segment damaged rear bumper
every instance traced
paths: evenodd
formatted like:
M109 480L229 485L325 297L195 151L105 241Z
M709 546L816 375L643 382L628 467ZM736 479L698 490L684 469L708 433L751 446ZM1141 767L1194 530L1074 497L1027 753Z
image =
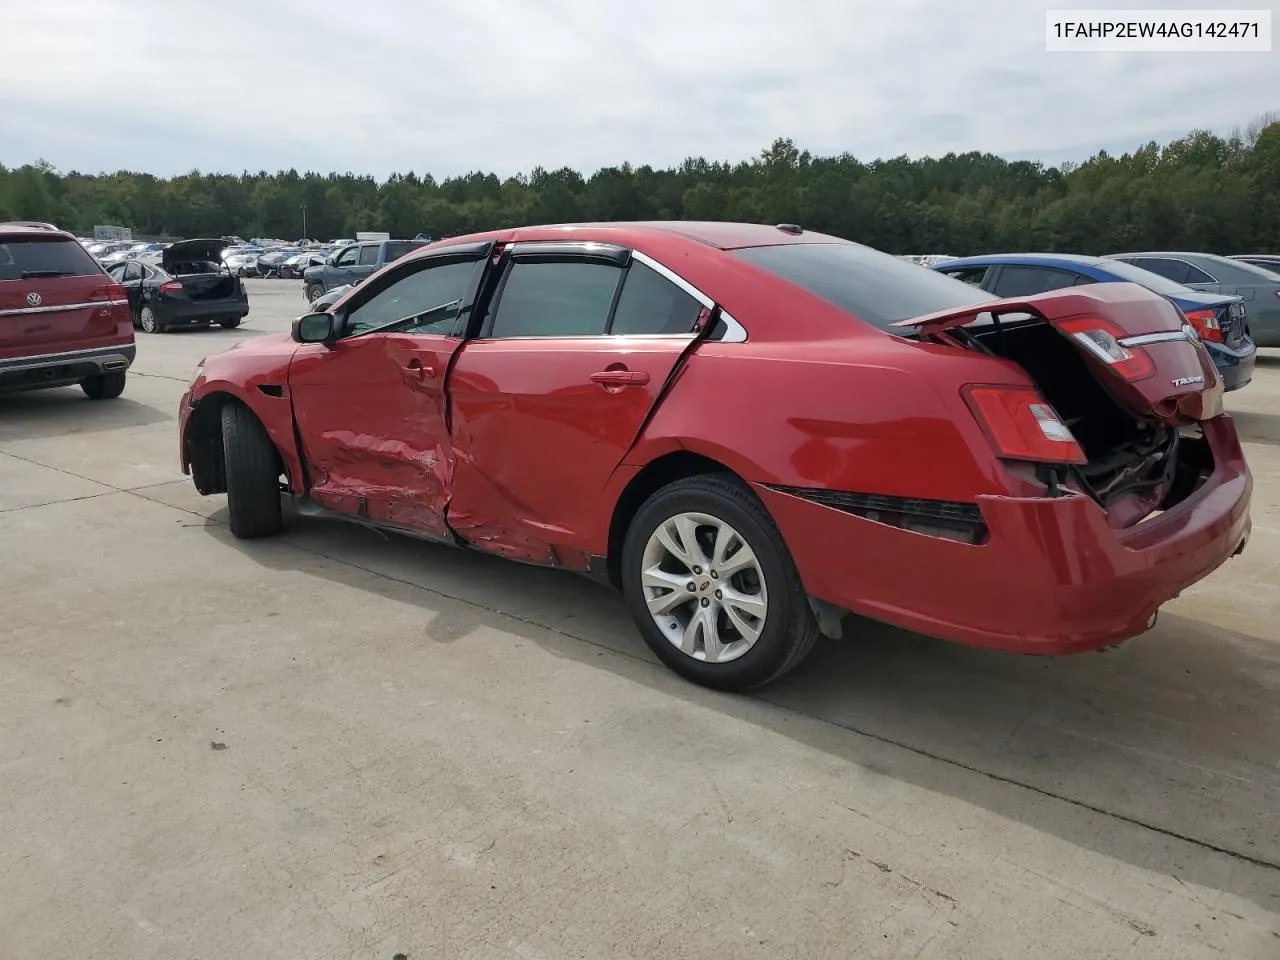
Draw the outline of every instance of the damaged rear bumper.
M1213 474L1190 497L1162 514L1122 531L1111 527L1101 506L1083 494L1051 498L978 497L989 534L984 543L972 545L885 526L765 486L756 487L788 544L808 592L832 604L921 633L984 647L1029 654L1059 654L1104 648L1148 630L1160 606L1241 550L1250 532L1249 508L1252 483L1231 419L1224 416L1202 424L1215 460Z

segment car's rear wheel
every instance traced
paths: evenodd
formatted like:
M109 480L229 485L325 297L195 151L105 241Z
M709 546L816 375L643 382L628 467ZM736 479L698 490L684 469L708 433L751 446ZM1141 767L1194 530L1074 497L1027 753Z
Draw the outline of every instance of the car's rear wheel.
M144 332L151 334L164 332L164 328L159 321L151 307L145 306L141 308L139 316L139 325Z
M224 329L233 329L238 327L242 323L242 318L238 317L227 317L218 321L220 327Z
M314 301L325 294L325 289L322 285L316 284L309 284L305 288L304 295L309 305Z
M251 539L277 534L283 527L279 482L280 470L277 451L261 423L247 407L235 402L228 402L221 409L221 421L230 530L239 539Z
M701 475L674 482L653 494L635 515L626 535L621 566L624 598L644 638L659 659L682 676L701 685L727 690L745 690L765 684L795 667L811 651L819 635L817 623L787 547L763 505L743 484L728 475Z
M122 372L112 372L98 375L87 378L81 382L81 388L87 397L94 400L111 399L119 397L122 393L126 384L126 374Z

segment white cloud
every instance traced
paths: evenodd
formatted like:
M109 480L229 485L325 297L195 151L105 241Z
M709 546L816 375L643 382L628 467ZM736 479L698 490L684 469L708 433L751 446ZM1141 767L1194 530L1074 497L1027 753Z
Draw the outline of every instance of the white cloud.
M1276 54L1052 55L1044 51L1044 9L1073 3L1035 4L1021 0L573 0L184 0L6 0L0 39L0 163L17 164L44 157L63 169L141 169L164 175L195 168L229 171L288 168L385 173L412 169L442 176L478 169L507 173L567 165L586 171L626 161L666 166L690 156L736 160L751 156L782 135L817 153L851 152L863 159L972 150L1053 158L1203 127L1225 129L1279 106L1280 58ZM1135 7L1208 6L1164 0Z

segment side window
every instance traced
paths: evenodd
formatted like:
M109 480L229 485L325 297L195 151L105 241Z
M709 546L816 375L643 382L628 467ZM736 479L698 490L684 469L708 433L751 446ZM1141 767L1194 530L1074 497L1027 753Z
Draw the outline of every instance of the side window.
M344 249L335 259L333 265L339 267L355 265L360 248L354 246Z
M359 248L359 259L358 261L360 265L376 265L378 262L379 248L377 245L369 245Z
M141 265L134 261L129 261L125 266L123 279L126 281L136 281L141 279L143 275L143 270Z
M109 276L118 282L122 282L126 264L113 264L108 271Z
M1002 298L1033 295L1070 286L1075 282L1075 274L1068 272L1049 268L1005 265L1001 270L996 282L995 293Z
M622 270L616 265L585 260L553 262L515 260L503 282L489 336L495 338L587 336L603 335Z
M347 336L358 335L405 319L414 321L397 326L397 332L446 335L456 335L461 301L467 292L473 276L484 261L468 260L429 265L400 276L347 313Z
M985 266L975 266L939 272L975 287L981 288L984 280L988 273L989 268Z
M1188 265L1183 261L1166 258L1140 257L1131 261L1134 265L1179 283L1186 282Z
M1187 283L1214 283L1218 281L1206 272L1189 263L1186 263L1187 276L1180 282Z
M615 312L608 333L615 335L676 334L692 334L703 305L652 269L640 262L633 261L627 269Z
M1074 283L1076 286L1092 284L1097 282L1092 278L1082 274L1076 276Z

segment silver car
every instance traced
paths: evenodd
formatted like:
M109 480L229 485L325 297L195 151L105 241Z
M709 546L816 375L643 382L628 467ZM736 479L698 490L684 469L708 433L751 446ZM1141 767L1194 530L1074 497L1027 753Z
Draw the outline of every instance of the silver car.
M1280 275L1243 261L1210 254L1178 252L1144 252L1109 255L1108 259L1119 260L1160 275L1194 289L1238 295L1243 299L1247 315L1247 330L1257 347L1280 347Z

